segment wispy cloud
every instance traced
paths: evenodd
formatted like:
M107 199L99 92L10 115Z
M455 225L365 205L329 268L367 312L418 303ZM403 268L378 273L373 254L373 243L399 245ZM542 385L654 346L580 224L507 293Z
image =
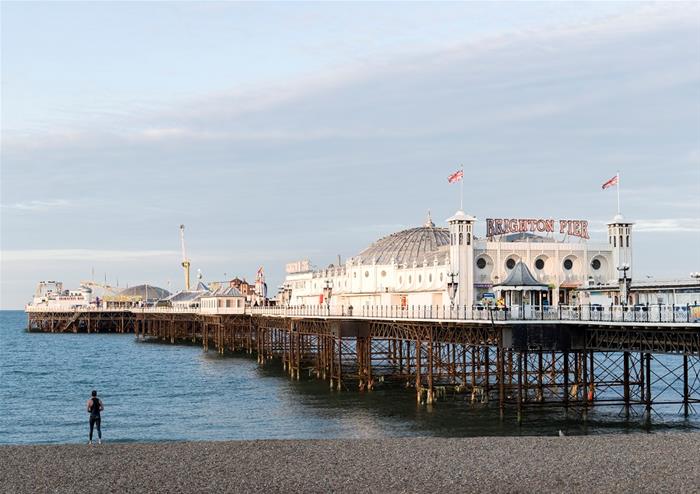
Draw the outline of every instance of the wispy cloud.
M153 260L166 257L171 258L179 255L179 251L165 250L102 250L80 249L30 249L26 250L5 250L0 252L0 256L4 262L35 261L53 261L57 262L66 261L122 261Z
M645 219L637 220L633 228L633 232L700 232L700 218L672 218L670 219Z
M700 218L663 218L659 219L631 219L634 223L633 228L633 233L666 232L700 232ZM607 232L607 221L595 220L590 222L589 231L596 233Z
M0 205L4 209L28 211L41 211L65 207L72 205L73 201L62 199L54 199L52 200L32 200L15 203Z

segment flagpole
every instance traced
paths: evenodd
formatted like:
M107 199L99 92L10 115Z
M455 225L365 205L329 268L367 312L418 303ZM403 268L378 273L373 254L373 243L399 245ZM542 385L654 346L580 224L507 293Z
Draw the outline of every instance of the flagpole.
M463 209L463 193L464 175L463 171L464 169L462 164L461 166L462 176L460 182L460 211L464 210Z
M617 198L617 214L620 215L620 173L621 172L617 171Z

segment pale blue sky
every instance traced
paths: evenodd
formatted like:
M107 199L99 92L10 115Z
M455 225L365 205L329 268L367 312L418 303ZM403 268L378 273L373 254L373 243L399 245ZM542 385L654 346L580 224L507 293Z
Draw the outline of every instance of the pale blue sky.
M284 262L307 256L319 266L357 253L379 236L421 223L429 208L438 224L458 206L456 187L447 185L446 175L465 163L465 210L480 217L568 217L589 219L598 230L614 214L615 192L600 190L600 184L620 169L623 175L623 213L638 223L635 254L636 274L672 278L700 269L700 8L695 4L583 3L133 3L2 3L2 308L19 307L28 300L38 279L60 279L73 286L92 271L122 285L146 281L178 289L182 283L177 226L185 222L192 261L209 279L235 275L252 277L259 263L266 267L271 288L282 280Z

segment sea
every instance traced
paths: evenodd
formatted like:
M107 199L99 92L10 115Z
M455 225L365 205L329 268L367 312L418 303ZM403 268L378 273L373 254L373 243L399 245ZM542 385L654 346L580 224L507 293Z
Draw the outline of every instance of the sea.
M473 436L558 435L560 430L567 435L700 430L700 418L696 414L685 420L673 409L654 415L651 424L639 415L624 420L617 409L592 410L585 421L577 412L566 413L560 408L528 410L520 425L512 409L502 418L495 404L472 405L462 397L443 401L431 406L417 404L413 390L397 388L366 392L330 390L327 382L308 377L298 381L290 380L277 362L260 366L250 355L220 356L214 352L205 353L200 346L145 342L138 341L131 334L62 334L30 333L26 331L26 315L21 311L0 311L0 444L78 443L88 441L88 415L85 405L92 389L96 389L105 404L101 422L105 441L140 442L210 440L369 438L420 436L464 437Z

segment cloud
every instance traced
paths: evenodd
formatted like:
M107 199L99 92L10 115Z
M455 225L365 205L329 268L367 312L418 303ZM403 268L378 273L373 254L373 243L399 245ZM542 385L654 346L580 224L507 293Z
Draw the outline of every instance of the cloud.
M70 201L62 199L55 199L53 200L32 200L9 204L4 204L0 205L4 209L28 211L41 211L68 206L73 204L73 201Z
M700 218L673 218L669 219L646 219L636 220L633 228L633 232L638 232L642 233L651 232L700 232Z
M123 261L152 260L167 257L174 257L179 256L179 252L170 250L102 250L80 249L30 249L26 250L5 250L0 253L2 260L6 262L47 261L53 261L57 262L66 261Z
M120 115L106 116L97 121L80 119L82 127L51 132L11 130L3 135L4 147L10 151L96 145L100 142L122 143L127 142L234 141L263 141L267 140L310 141L329 138L401 137L463 131L488 125L496 126L508 123L523 123L564 114L615 99L621 87L629 94L666 90L700 79L696 64L678 64L663 43L651 45L628 58L619 57L605 46L645 35L651 36L697 26L698 7L669 7L637 8L630 13L601 20L491 35L456 45L367 62L358 62L279 82L215 92L157 107L140 104L120 108ZM671 60L663 66L640 72L635 64L646 63L650 56ZM586 83L583 91L557 93L555 82L576 84L576 79ZM609 70L615 84L599 84L590 75L603 66ZM405 108L395 109L397 98L413 101L411 115L404 117ZM454 110L476 118L445 118L445 112L454 103ZM525 92L529 99L512 99L507 93ZM389 108L378 115L376 100ZM586 63L582 64L571 54L584 56ZM470 93L482 95L472 100ZM422 122L432 121L427 129Z
M685 233L689 232L694 233L700 232L700 218L665 218L663 219L632 219L633 223L633 233L651 233L668 232L666 233L681 232ZM596 233L600 233L607 232L607 223L609 220L603 221L595 220L590 222L589 232Z

